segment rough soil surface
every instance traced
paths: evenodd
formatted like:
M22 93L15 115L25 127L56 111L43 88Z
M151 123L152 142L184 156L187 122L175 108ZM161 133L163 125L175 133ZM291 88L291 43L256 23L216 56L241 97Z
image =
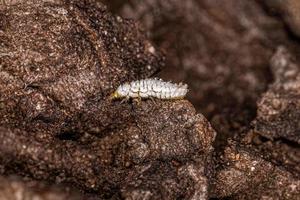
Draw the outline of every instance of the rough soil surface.
M268 90L263 94L261 99L257 102L257 116L252 124L252 128L243 140L247 144L252 143L257 146L266 158L287 169L296 176L300 177L300 153L299 149L300 135L299 136L300 125L299 121L300 117L300 100L299 96L300 80L299 65L293 55L291 55L285 47L279 47L278 49L270 61L270 64L274 78L274 82L270 85Z
M102 196L107 198L111 195L118 195L122 196L131 192L152 197L159 199L165 197L173 198L188 195L194 196L200 193L206 197L208 196L208 178L212 176L213 170L211 163L212 143L216 134L202 115L196 115L192 106L187 102L166 102L154 104L149 102L143 102L137 108L133 107L128 111L135 115L132 120L125 121L123 126L116 129L112 129L103 136L95 138L89 137L81 138L76 141L55 139L50 142L35 141L27 135L32 133L16 130L0 129L0 155L7 171L11 171L23 175L29 175L35 178L60 182L69 182L85 190L99 192ZM175 186L171 188L162 188L165 181ZM116 187L121 189L119 194L112 190ZM177 183L178 180L182 181L183 185ZM12 170L11 166L15 166Z
M223 167L218 170L216 177L216 182L212 193L214 197L222 198L230 196L233 199L259 199L263 198L268 199L298 199L300 195L300 180L296 178L290 173L259 157L259 155L254 154L252 150L241 147L236 147L236 144L231 144L231 146L225 149L223 161L224 163Z
M81 114L85 104L94 98L104 101L120 83L147 77L157 71L163 58L156 52L150 52L151 44L138 29L135 24L127 20L123 20L108 13L101 3L57 1L18 1L8 4L1 5L1 55L0 59L1 67L0 81L1 103L1 125L32 130L53 135L61 132L67 121ZM98 107L106 107L99 102Z
M212 153L212 144L216 134L208 122L201 114L197 114L192 105L187 101L144 101L138 104L130 101L122 104L118 101L113 101L108 97L118 85L124 82L148 77L157 71L162 64L163 58L139 30L133 22L110 15L102 4L91 1L40 1L8 2L1 5L1 46L1 103L0 156L1 170L3 174L16 174L53 183L68 183L78 188L85 193L93 192L100 198L153 198L157 199L168 198L198 198L207 199L209 195L209 179L213 176Z
M297 199L300 195L300 141L299 136L300 106L299 45L299 6L296 0L279 1L215 0L124 0L69 0L5 0L0 2L0 182L0 196L3 200L35 197L41 199L219 199ZM164 79L188 83L190 91L186 100L171 101L167 100L119 101L113 101L108 97L121 84L125 82L155 76L157 72Z
M270 64L274 78L275 78L274 83L270 86L266 93L262 95L262 97L258 103L258 108L256 120L254 125L257 132L266 137L272 139L285 139L300 144L300 136L299 132L300 128L300 122L299 124L300 114L300 67L294 61L294 59L284 47L280 47L272 59Z
M23 178L17 177L5 177L1 176L0 179L1 184L0 189L0 199L6 200L7 199L13 200L23 198L21 199L48 200L78 200L83 199L83 196L75 192L64 186L51 186L41 182L33 181L25 181L21 179Z

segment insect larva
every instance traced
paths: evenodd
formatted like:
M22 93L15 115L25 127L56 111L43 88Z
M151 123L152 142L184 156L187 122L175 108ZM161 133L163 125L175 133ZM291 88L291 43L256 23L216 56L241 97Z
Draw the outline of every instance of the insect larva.
M128 83L123 84L118 87L116 91L111 95L112 99L125 98L148 98L169 99L183 99L188 91L187 86L187 84L176 84L168 82L165 82L160 79L153 78L155 79L149 79L139 80Z

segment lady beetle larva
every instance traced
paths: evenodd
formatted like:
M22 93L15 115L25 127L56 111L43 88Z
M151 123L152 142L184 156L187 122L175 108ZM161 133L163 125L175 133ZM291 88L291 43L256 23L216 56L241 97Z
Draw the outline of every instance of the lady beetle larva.
M187 84L176 84L168 82L165 82L160 79L155 78L153 79L149 79L139 80L124 84L119 86L116 91L111 95L112 99L127 98L125 99L134 98L148 98L169 99L183 99L188 91Z

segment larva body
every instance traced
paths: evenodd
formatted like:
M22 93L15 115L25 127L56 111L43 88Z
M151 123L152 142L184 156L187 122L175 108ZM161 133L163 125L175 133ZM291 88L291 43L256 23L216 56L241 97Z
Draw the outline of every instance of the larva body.
M160 79L159 79L153 78L155 79L147 79L139 80L124 84L119 86L112 96L113 99L122 98L148 98L169 99L180 99L184 98L187 92L188 92L187 85L182 83L178 84L171 83L169 82L165 82Z

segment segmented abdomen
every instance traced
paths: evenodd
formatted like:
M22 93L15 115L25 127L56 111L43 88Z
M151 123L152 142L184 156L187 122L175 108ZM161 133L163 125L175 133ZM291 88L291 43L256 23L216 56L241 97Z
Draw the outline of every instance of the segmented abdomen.
M162 99L177 99L184 98L187 92L188 92L187 85L185 84L176 84L168 82L165 82L160 79L146 79L142 80L134 81L130 83L126 83L118 87L116 91L118 97L122 97L137 98L139 97L144 98L148 98L152 97Z

